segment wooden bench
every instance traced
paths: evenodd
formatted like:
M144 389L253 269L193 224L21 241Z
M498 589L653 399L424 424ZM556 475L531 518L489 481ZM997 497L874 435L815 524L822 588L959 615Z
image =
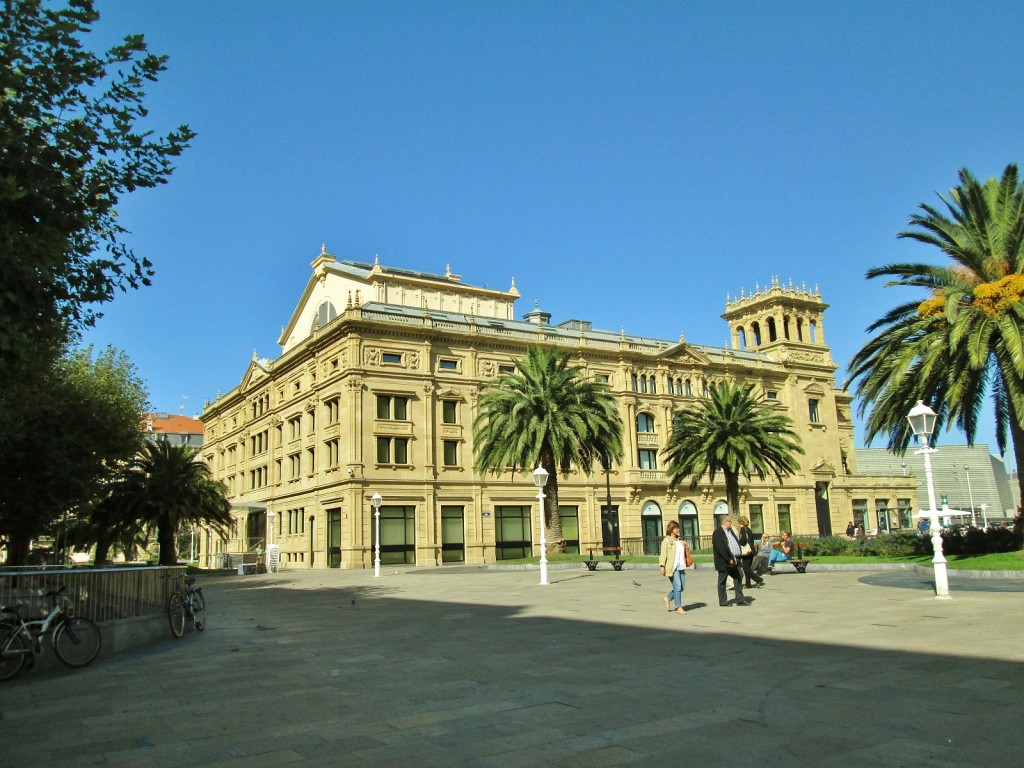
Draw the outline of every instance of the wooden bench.
M596 559L595 552L604 555L611 553L613 558L610 562L614 570L621 571L625 560L621 557L622 547L608 547L600 546L588 548L588 560L583 561L589 571L595 571L600 560Z

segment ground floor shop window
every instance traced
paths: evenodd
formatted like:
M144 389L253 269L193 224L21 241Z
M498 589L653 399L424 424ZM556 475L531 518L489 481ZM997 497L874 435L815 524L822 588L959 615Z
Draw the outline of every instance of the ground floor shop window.
M460 506L441 506L441 537L442 559L444 563L465 561L464 526L464 508Z
M532 556L532 530L531 515L533 508L529 506L497 506L495 510L496 544L496 560L520 559Z
M578 515L578 507L574 506L560 506L559 511L562 528L563 536L565 540L565 553L580 554L579 528Z
M380 506L380 560L382 565L415 564L415 506ZM372 520L371 547L375 549L376 523Z

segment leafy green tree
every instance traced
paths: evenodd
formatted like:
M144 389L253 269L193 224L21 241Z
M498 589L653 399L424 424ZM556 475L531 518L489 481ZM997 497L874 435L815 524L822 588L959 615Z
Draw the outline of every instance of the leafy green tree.
M0 531L6 542L8 564L24 564L31 539L47 533L60 538L60 524L74 509L89 502L119 463L128 461L138 450L141 443L140 423L147 403L147 392L132 363L121 353L109 348L94 357L91 347L68 352L50 365L37 367L31 380L0 391L0 410L10 413L16 409L18 417L0 439Z
M696 489L706 475L713 484L720 473L724 479L729 510L736 515L739 511L740 478L745 477L749 481L754 474L762 481L773 474L779 482L799 469L798 457L803 451L798 436L793 432L791 420L774 405L769 404L753 394L753 386L724 381L711 385L708 393L692 404L674 412L671 433L663 452L671 488L690 478L690 489Z
M482 389L474 427L475 469L502 473L508 466L528 472L539 465L550 474L545 496L546 539L551 550L565 550L558 505L558 472L567 473L574 464L589 474L595 461L622 459L622 428L614 397L607 384L586 377L582 368L570 364L569 353L532 346L521 360L516 361L517 372L503 374Z
M165 441L146 444L142 450L119 475L112 485L109 495L100 506L98 521L113 532L118 530L139 531L143 525L157 529L161 565L173 565L177 562L176 533L181 526L192 524L206 525L222 531L231 525L230 503L226 499L226 487L213 479L207 465L197 459L197 451L185 445L173 446ZM110 545L112 539L101 544Z
M876 334L853 358L846 386L854 385L861 415L869 411L865 425L867 442L884 433L890 450L902 454L913 437L905 418L919 399L930 404L937 414L936 431L956 425L973 445L986 396L991 398L998 448L1004 454L1009 440L1017 467L1024 466L1024 298L1024 192L1016 164L1009 164L1000 178L979 182L966 168L959 171L960 184L940 199L946 211L924 204L910 220L911 229L898 234L937 248L950 260L944 264L900 263L869 269L867 278L888 277L886 285L917 288L917 297L892 309L867 329ZM1018 514L1015 528L1020 536L1022 517ZM1024 492L1024 473L1019 481Z
M195 134L185 125L159 138L139 125L148 113L143 104L146 82L155 82L167 58L148 53L142 35L128 35L124 42L99 55L84 49L82 39L99 17L92 0L68 0L66 9L44 0L4 0L0 22L0 254L0 390L22 377L40 351L58 349L82 327L93 323L98 315L92 305L110 301L117 291L150 284L151 262L137 256L124 244L117 209L121 195L165 182L172 171L172 160L186 148ZM0 432L11 426L0 421Z

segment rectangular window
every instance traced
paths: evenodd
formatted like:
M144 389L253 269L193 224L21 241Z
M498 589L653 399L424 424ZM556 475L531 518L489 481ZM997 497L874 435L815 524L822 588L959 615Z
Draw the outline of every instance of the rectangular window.
M867 499L852 499L852 513L854 526L867 532L867 524L868 504Z
M340 450L340 439L334 439L324 442L327 465L328 468L337 468L339 464Z
M381 506L380 511L380 553L381 563L386 565L405 564L415 564L415 506ZM371 546L375 546L376 527L371 524L370 529Z
M401 438L377 437L377 462L381 464L409 464L409 438Z
M764 527L763 504L749 504L749 510L750 530L759 537L764 534Z
M521 559L532 555L532 527L531 518L532 506L496 506L495 511L496 560Z
M382 362L390 364L400 364L402 361L402 355L399 353L386 353L386 352L382 354Z
M458 360L444 358L439 360L439 370L457 371L459 366L458 365Z
M289 472L290 470L289 479L295 479L301 476L301 462L299 453L295 453L288 456L289 465Z
M316 472L316 459L315 448L311 447L307 449L307 470L310 475Z
M293 440L298 439L301 435L301 416L296 416L289 419L289 429L290 439Z
M578 507L574 506L559 505L559 512L562 528L563 536L565 540L565 553L580 554Z
M911 501L909 498L899 498L897 500L899 523L899 527L911 529L915 527L913 523Z
M888 499L875 499L875 512L877 524L878 533L885 533L890 530L889 509Z
M376 395L376 407L377 419L384 420L408 420L408 406L409 398L400 396Z
M776 400L778 395L779 394L775 391L768 391L764 394L766 395L766 399L771 400Z
M816 399L808 399L809 419L811 423L820 423L819 414L819 401Z
M460 506L441 506L441 515L442 562L465 562L464 536L464 508Z
M657 470L657 450L641 449L638 452L638 464L641 469L652 470Z
M791 517L790 504L778 504L779 530L781 531L786 531L793 534Z
M442 402L442 422L446 424L453 424L457 423L457 405L456 401L446 400Z
M498 371L499 375L511 374L515 374L515 365L498 365Z
M597 373L594 378L597 383L606 384L606 385L610 384L610 378L608 374Z
M445 440L443 443L443 461L445 466L451 467L458 466L458 441L452 440Z
M337 396L328 400L324 403L324 407L326 418L326 425L332 425L338 423L340 416L340 400Z

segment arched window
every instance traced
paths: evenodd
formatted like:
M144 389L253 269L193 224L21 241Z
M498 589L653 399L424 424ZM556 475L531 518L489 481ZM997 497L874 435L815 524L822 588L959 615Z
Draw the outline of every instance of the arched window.
M777 340L777 335L775 319L772 317L767 318L767 324L769 339L770 342L773 342Z
M753 343L755 347L759 347L762 343L761 336L761 331L759 323L755 322L751 324L751 330L753 337Z
M697 508L692 501L685 501L680 504L678 511L678 519L681 529L681 538L685 539L690 545L691 549L697 548L700 534Z
M640 412L637 416L637 432L644 433L652 433L655 431L654 424L654 417L650 414Z
M311 331L319 327L323 327L337 316L336 311L331 301L327 300L320 304L317 313L314 317L311 324Z
M739 344L739 349L742 350L746 349L747 345L746 332L742 326L737 329L737 333Z

